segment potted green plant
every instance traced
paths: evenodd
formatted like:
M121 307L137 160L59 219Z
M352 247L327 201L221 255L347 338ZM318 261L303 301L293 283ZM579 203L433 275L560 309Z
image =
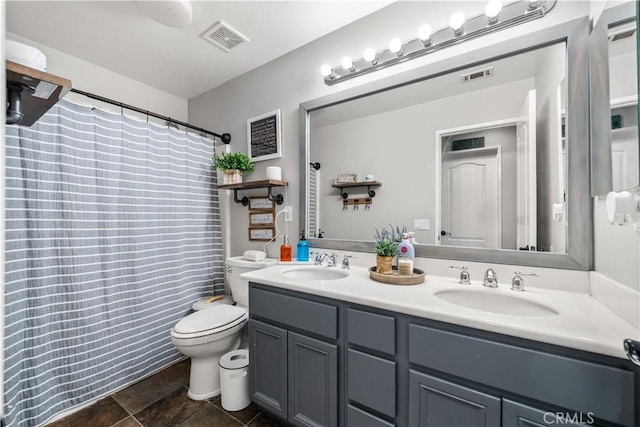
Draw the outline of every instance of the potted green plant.
M233 153L223 154L219 157L216 153L213 158L212 168L221 170L223 173L223 184L234 184L242 182L242 174L251 172L254 170L254 166L247 155L240 152L235 152Z
M390 229L388 230L383 226L379 231L376 227L374 237L376 243L375 247L376 253L376 272L383 274L392 274L392 260L398 253L398 245L401 241L403 232L405 232L405 226L401 230L399 226L394 227L390 225Z

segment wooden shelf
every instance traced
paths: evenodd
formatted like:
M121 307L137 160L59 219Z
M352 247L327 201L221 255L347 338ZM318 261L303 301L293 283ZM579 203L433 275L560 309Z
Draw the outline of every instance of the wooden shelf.
M218 185L218 189L233 190L234 192L234 201L237 203L242 203L243 207L249 205L249 200L246 196L241 199L238 199L237 194L238 190L245 190L267 188L268 192L267 196L269 200L273 201L280 206L283 203L284 199L281 194L275 195L272 194L272 187L284 187L288 185L288 182L277 180L263 180L259 181L253 181L234 184L222 184Z
M244 190L261 188L276 187L281 187L289 185L286 181L273 180L263 180L259 181L244 182L235 184L222 184L218 185L218 188L223 189L235 189Z
M363 187L367 187L367 192L370 197L375 197L375 191L370 189L373 187L380 187L383 183L376 181L360 181L362 182L344 183L336 184L332 184L332 187L335 188L341 189L341 195L343 199L347 199L349 197L347 192L343 190L346 188Z
M21 95L21 110L24 116L19 125L31 126L55 104L71 90L72 85L70 80L7 60L6 63L6 78L7 84L26 86L36 90L35 95L32 91L23 91ZM54 88L45 89L45 87L53 85L56 87Z

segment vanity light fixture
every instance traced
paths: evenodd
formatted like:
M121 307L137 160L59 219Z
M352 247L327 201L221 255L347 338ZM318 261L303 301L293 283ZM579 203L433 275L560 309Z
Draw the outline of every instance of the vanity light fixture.
M452 15L448 26L434 31L428 24L420 27L416 38L404 41L398 38L391 40L387 49L377 51L372 48L365 50L363 57L355 60L343 61L339 67L332 67L326 64L321 67L321 72L327 85L333 85L340 82L422 56L467 40L482 36L544 17L555 5L558 0L518 0L505 5L499 0L489 0L484 13L467 19L459 12Z
M502 9L502 0L490 0L487 5L485 9L485 14L487 17L490 25L496 24L499 20L499 15Z
M341 64L343 69L351 71L351 72L356 71L356 69L353 64L353 62L351 58L347 56L346 56L342 58Z
M425 47L429 46L432 42L432 29L430 25L425 24L421 26L418 30L418 37L422 42Z
M403 55L404 55L404 51L403 47L402 42L399 38L395 38L390 41L389 46L389 51L395 54L399 57Z
M376 51L372 48L367 48L364 52L363 57L365 61L371 63L371 65L376 65L378 62Z
M452 15L450 19L449 24L454 33L455 36L460 36L464 34L464 28L465 18L463 12L457 12Z

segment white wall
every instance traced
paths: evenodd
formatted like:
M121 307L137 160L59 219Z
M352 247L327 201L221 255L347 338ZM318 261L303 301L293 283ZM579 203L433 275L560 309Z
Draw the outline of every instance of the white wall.
M38 48L47 57L47 71L51 73L71 80L73 88L105 97L136 107L166 116L181 121L188 121L188 105L187 100L157 89L146 84L126 77L57 50L11 33L6 33L6 39L17 41ZM80 95L69 93L65 98L111 110L117 111L118 107L111 105L103 104Z
M360 56L366 47L382 48L394 36L406 39L415 37L415 32L428 16L433 28L445 27L453 10L461 10L468 16L483 13L484 4L475 1L454 3L442 1L425 2L398 2L262 66L202 95L189 100L189 121L196 125L225 130L233 135L232 150L246 152L246 119L278 108L282 109L283 159L259 162L254 172L247 179L263 179L265 167L271 165L282 166L284 179L289 180L288 203L294 206L294 220L289 227L289 234L299 230L297 214L299 209L299 107L300 103L394 74L516 37L570 20L589 15L590 5L588 1L560 1L545 18L491 35L463 43L423 57L330 87L325 85L319 73L320 64L338 64L343 55ZM231 205L231 255L241 254L247 248L261 248L261 244L249 242L247 236L248 216L246 207ZM269 256L277 257L277 243L269 252Z
M621 226L613 226L608 223L607 218L605 197L594 198L594 222L595 270L620 283L636 291L640 291L640 232L636 232L633 225ZM640 189L635 190L640 193Z

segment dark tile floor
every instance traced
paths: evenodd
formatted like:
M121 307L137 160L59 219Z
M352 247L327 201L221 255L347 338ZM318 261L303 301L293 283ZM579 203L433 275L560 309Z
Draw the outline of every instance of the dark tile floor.
M262 413L253 403L243 410L235 412L226 411L221 407L220 396L202 401L195 401L188 398L187 393L189 378L189 360L187 359L169 367L129 387L103 399L64 418L49 424L50 427L162 427L166 426L193 427L213 426L218 427L280 427L286 425L277 419Z

